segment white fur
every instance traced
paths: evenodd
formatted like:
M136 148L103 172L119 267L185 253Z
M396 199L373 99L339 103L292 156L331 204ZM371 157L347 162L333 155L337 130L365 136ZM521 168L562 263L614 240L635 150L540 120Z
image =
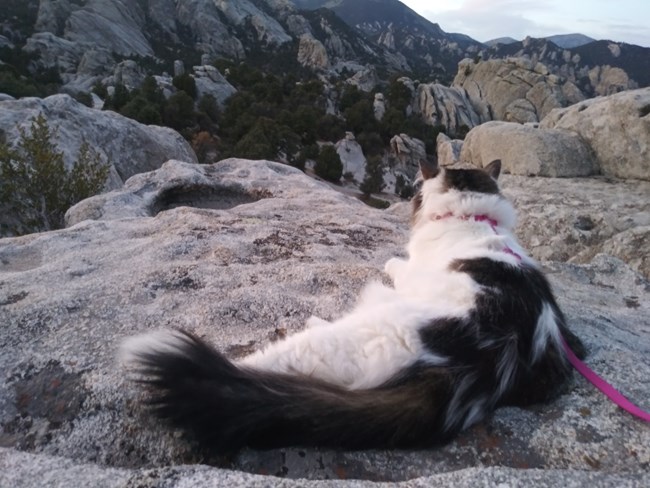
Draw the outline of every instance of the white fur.
M538 361L546 349L549 341L553 341L557 345L559 345L561 341L561 333L557 324L556 318L552 308L549 304L544 304L543 308L538 320L533 339L532 364Z
M138 364L142 356L151 353L156 353L173 354L179 356L185 356L186 354L183 346L187 343L186 337L177 331L173 330L160 330L149 333L131 337L124 341L120 347L118 359L122 365L129 366Z

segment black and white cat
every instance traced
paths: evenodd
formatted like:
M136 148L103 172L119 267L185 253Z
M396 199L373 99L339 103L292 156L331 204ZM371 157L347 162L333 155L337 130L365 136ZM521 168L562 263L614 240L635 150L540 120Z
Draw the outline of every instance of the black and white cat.
M385 270L395 283L392 288L377 282L367 285L353 311L331 323L314 317L308 320L306 329L234 363L200 339L181 330L162 331L129 339L122 347L122 361L150 391L150 404L155 414L190 432L204 445L223 451L248 446L266 448L290 445L314 445L343 448L422 447L446 442L460 431L483 419L500 405L523 405L551 399L571 373L562 346L563 337L582 356L581 342L568 330L545 277L512 235L516 212L500 192L496 180L500 171L500 161L495 161L483 170L421 167L424 181L413 203L412 233L408 246L408 260L393 258L386 263Z

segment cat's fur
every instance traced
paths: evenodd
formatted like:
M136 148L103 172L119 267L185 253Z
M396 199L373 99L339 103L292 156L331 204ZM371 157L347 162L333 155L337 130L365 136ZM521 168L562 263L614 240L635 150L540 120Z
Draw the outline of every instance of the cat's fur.
M234 450L246 445L264 448L288 445L316 445L345 448L420 447L444 442L504 404L527 404L550 399L571 373L561 346L562 336L582 355L580 342L568 329L544 276L511 234L516 219L513 207L500 193L496 182L501 164L495 160L485 171L422 168L424 182L414 201L411 238L408 247L408 260L390 259L384 269L394 282L393 288L374 282L366 287L353 311L331 323L312 317L305 330L234 363L200 339L184 331L164 331L133 338L123 345L123 359L151 391L150 403L156 415L192 432L199 441L218 450Z

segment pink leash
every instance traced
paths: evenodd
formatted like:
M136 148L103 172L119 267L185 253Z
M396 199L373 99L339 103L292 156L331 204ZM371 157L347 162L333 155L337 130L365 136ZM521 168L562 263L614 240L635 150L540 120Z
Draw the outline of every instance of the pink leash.
M635 416L647 422L650 422L650 414L632 403L623 395L580 360L570 348L563 337L562 339L563 347L569 361L578 372L603 393L613 402L620 407Z

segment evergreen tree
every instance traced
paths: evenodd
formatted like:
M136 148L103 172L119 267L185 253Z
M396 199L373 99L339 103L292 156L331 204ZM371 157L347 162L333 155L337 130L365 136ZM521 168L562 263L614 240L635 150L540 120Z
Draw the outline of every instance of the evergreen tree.
M375 155L368 158L366 165L366 174L364 179L359 188L367 199L373 194L381 192L385 186L383 175L382 160L380 156Z
M45 231L63 227L66 210L79 201L97 193L102 189L108 175L109 165L102 162L101 157L84 142L80 149L77 160L70 171L66 171L62 153L52 141L53 134L42 113L32 120L29 132L21 129L17 146L14 150L5 144L0 144L0 207L5 215L11 217L2 233L17 235L38 231Z
M343 170L343 165L339 156L334 146L332 145L326 145L321 148L320 154L318 156L314 170L317 175L326 180L333 182L338 182L342 176Z

